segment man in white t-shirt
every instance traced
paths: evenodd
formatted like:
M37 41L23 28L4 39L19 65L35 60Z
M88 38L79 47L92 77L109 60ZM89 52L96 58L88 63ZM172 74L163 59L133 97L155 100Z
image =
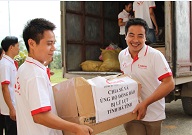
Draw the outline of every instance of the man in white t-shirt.
M118 14L118 24L120 28L120 32L119 33L121 41L120 47L123 49L127 47L127 45L125 39L125 26L127 21L131 18L132 18L131 14L130 13L132 9L132 2L125 2L123 11Z
M155 15L153 9L156 8L155 2L153 1L135 1L133 4L133 9L135 18L140 18L144 19L147 23L149 27L149 29L147 35L147 40L151 43L155 43L156 41L156 36L158 33L158 26L157 24ZM155 28L154 30L153 23L155 27Z
M5 128L5 116L1 114L1 104L0 106L0 135L3 135L3 131ZM4 52L2 48L0 48L0 60L1 60L4 54ZM2 89L0 84L0 91ZM2 95L0 98L2 98L3 99Z
M13 36L7 36L2 40L1 45L5 53L2 58L0 62L0 77L1 89L3 90L0 90L0 102L1 114L5 116L5 123L6 131L6 135L17 135L16 119L15 102L15 94L14 89L15 91L15 85L17 70L17 68L14 61L14 57L19 54L19 47L18 38Z
M94 131L91 128L85 125L81 125L74 123L69 122L62 119L57 115L53 94L52 88L44 63L52 58L55 50L55 42L56 42L55 38L54 29L56 28L54 24L49 21L42 18L37 18L29 21L25 26L23 33L23 37L26 47L28 51L28 56L25 61L20 67L18 71L17 77L15 94L16 94L17 127L18 135L62 135L61 130L65 130L74 133L78 135L88 135Z
M119 55L120 68L123 73L129 75L134 79L140 82L142 86L141 92L141 96L142 100L136 107L133 112L138 114L137 118L138 119L124 124L125 130L126 128L127 135L160 135L161 125L163 119L165 119L165 102L164 97L171 92L174 88L174 82L171 70L163 54L159 51L145 44L146 36L147 30L148 32L148 27L147 22L140 18L136 18L134 19L130 19L127 23L125 27L126 35L126 40L128 47L120 52Z

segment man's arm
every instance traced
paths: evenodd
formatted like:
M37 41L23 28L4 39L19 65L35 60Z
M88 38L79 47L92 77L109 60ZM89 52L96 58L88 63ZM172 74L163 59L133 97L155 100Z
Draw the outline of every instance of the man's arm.
M89 135L94 131L91 128L85 125L81 125L74 123L66 121L55 115L49 111L48 112L44 112L37 114L33 115L33 118L34 122L48 127L51 128L61 130L65 130L76 134L77 135Z
M123 22L123 19L118 19L118 25L121 26L125 26L126 22Z
M174 81L172 76L168 76L170 77L167 77L161 80L162 82L157 88L153 94L143 101L137 105L133 112L134 113L138 112L138 114L137 119L139 120L145 117L146 111L148 106L156 101L157 101L162 98L169 94L174 88L175 86Z
M10 84L2 84L2 91L5 102L7 105L9 109L9 113L11 114L9 114L11 119L14 120L16 120L16 112L14 106L13 106L11 98L9 88L8 90L8 85Z
M156 36L158 33L158 26L156 20L156 18L154 13L153 8L149 8L150 17L155 26L155 28Z

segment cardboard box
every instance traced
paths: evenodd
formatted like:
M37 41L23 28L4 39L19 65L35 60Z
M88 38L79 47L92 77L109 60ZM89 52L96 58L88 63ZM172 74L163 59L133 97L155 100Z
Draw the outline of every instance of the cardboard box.
M90 126L94 130L94 134L96 134L107 130L132 120L136 118L136 114L129 113L119 116L115 118L111 119L98 123L96 123L96 114L93 97L92 91L92 87L89 82L85 79L81 77L76 77L78 78L73 78L62 82L53 86L53 90L55 99L56 107L59 117L60 117L68 121L69 121ZM72 135L74 134L70 133L64 132L65 135ZM142 85L138 84L138 89L140 89Z
M158 50L165 56L165 47L157 47L159 48L154 48Z

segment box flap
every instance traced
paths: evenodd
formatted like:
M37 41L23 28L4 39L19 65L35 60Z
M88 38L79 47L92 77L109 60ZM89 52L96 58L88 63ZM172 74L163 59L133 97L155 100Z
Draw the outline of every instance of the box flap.
M67 80L57 84L53 86L53 90L55 101L56 108L57 110L58 116L64 119L74 118L78 117L78 113L76 100L75 95L75 79L73 78L68 80Z
M75 92L77 93L75 93L78 109L80 117L81 116L85 116L90 115L88 116L92 115L95 116L95 110L93 97L92 93L92 89L91 85L87 82L87 80L81 77L77 77L76 79L75 77Z

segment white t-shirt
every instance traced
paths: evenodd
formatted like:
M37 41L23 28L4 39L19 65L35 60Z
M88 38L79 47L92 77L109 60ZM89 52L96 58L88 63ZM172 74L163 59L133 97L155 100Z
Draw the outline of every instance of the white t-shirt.
M62 132L59 130L52 129L34 122L32 116L39 113L50 111L55 114L57 115L54 99L53 94L52 87L50 82L46 71L46 67L44 65L30 57L27 57L25 62L21 65L18 71L16 86L16 107L17 127L18 135L62 135Z
M118 14L118 20L121 19L124 21L122 22L127 22L131 17L129 13L125 10L123 8L123 11ZM120 26L120 33L118 34L122 35L125 35L125 26Z
M145 99L151 95L161 83L162 79L172 75L171 69L170 68L163 54L159 51L149 46L145 45L144 46L141 50L138 55L135 59L132 59L130 54L128 50L128 47L120 52L119 55L120 67L124 74L130 75L132 78L137 80L141 83L142 87L141 92L141 99ZM164 97L148 106L147 110L146 115L143 120L144 121L155 121L165 119L165 102Z
M8 87L10 94L13 106L15 107L15 94L14 89L15 91L15 85L17 70L13 59L6 55L3 55L2 59L0 61L0 79L1 85L4 84L8 84ZM2 85L0 88L0 102L1 114L5 115L9 115L9 109L6 103L5 102L2 91Z
M150 29L153 29L153 25L150 17L149 9L151 8L155 8L156 6L154 1L135 1L133 4L133 10L135 14L135 18L140 18L144 19L147 23Z

